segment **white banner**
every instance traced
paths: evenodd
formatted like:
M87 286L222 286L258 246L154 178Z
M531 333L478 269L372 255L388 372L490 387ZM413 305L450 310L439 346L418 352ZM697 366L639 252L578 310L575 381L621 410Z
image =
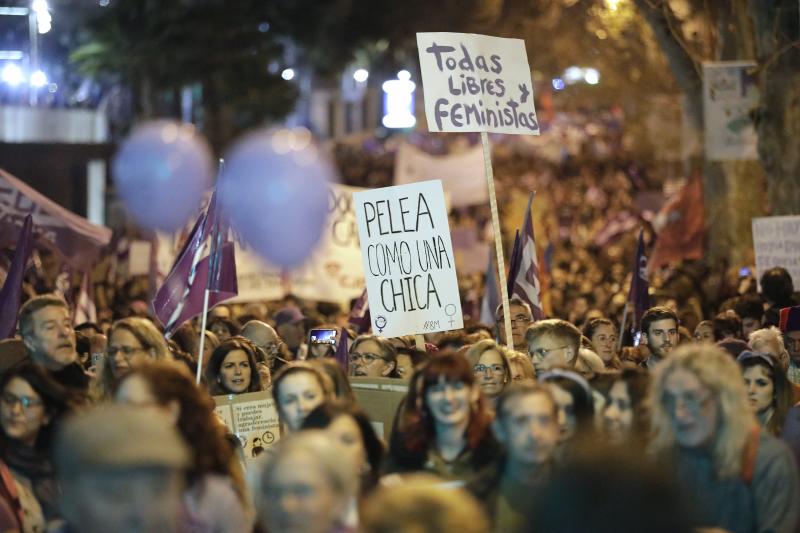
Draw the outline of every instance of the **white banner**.
M752 219L752 228L756 268L757 272L756 279L760 280L761 275L767 270L774 267L784 267L790 273L795 287L800 286L800 216L775 216L756 218Z
M748 160L757 159L757 135L749 113L758 106L759 94L756 74L751 72L757 66L755 62L745 61L703 63L703 84L706 157L710 160Z
M327 301L345 304L361 295L364 288L364 278L355 217L352 201L352 193L365 189L335 184L331 189L327 227L323 233L323 240L304 266L288 273L284 280L280 269L266 262L253 252L236 245L237 276L239 295L227 302L269 301L281 299L289 292L301 298L316 301ZM159 271L165 274L169 271L177 251L171 238L159 235L160 240L158 257Z
M431 33L416 33L423 83L428 130L434 132L491 132L511 134L539 135L539 127L534 106L533 86L524 41L519 39L511 39L472 34L435 32Z
M353 194L373 329L376 334L391 337L457 329L464 327L447 212L441 180L413 184L375 189Z
M394 185L400 185L437 179L441 180L452 207L461 207L475 205L485 205L488 201L488 190L484 173L484 166L482 150L480 144L462 153L443 156L430 155L407 143L402 143L399 148L395 160Z

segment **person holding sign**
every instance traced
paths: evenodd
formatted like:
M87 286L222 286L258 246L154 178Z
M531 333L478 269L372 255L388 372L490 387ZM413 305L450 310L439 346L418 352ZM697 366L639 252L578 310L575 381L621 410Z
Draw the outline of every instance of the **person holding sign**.
M463 356L455 354L445 354L431 359L414 376L408 397L400 413L396 431L392 433L387 472L427 471L447 479L464 481L492 463L499 450L490 428L492 418L469 363Z
M316 407L333 396L329 379L308 362L292 362L281 369L274 378L272 392L280 419L283 423L284 432L291 433L299 431L307 415Z
M183 495L184 509L184 530L235 533L251 530L253 523L253 514L247 505L242 472L235 470L234 449L224 437L224 430L214 416L214 401L194 383L193 376L176 364L166 363L145 363L125 376L119 384L115 394L116 403L135 406L152 406L167 414L191 449L193 460L188 472L188 486Z
M242 337L233 337L223 342L213 351L206 370L206 379L212 396L257 392L262 390L260 375L258 371L258 348L250 341Z
M349 353L349 366L351 376L376 378L380 377L399 378L397 371L397 348L386 338L373 335L361 335L354 341Z

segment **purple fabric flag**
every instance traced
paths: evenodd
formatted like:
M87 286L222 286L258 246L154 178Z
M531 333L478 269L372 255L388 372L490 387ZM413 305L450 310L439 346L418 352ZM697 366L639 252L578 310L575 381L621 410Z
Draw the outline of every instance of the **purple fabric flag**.
M535 194L531 192L520 235L520 254L518 271L513 278L513 290L510 295L515 296L530 305L534 320L541 320L545 318L544 312L542 307L540 293L541 287L539 279L539 273L537 253L534 236L532 220L532 202Z
M76 326L86 322L97 323L97 317L96 306L93 300L93 285L91 281L89 273L85 273L82 279L80 291L75 304L74 314L74 318L73 322Z
M111 240L111 230L103 226L96 225L64 208L12 175L0 169L0 246L13 244L25 215L31 215L36 228L37 244L50 248L77 270L84 271L90 270L98 260L103 249Z
M485 286L484 293L481 305L480 318L480 322L487 325L493 325L495 322L495 315L497 308L500 304L499 297L498 281L494 265L493 257L490 253L485 279Z
M340 328L340 334L339 341L337 345L334 357L346 374L349 374L349 336L345 328Z
M643 230L640 231L634 262L630 290L628 300L634 305L632 331L638 331L642 316L650 306L649 295L648 265L644 247L643 234Z
M4 339L13 337L16 329L17 317L21 302L22 288L27 262L33 248L33 223L31 215L27 215L24 220L17 240L15 253L5 281L0 293L0 338Z
M209 287L209 308L238 294L235 265L234 247L232 242L223 242L216 248L214 260L217 264L217 279L210 287L208 282L211 266L211 257L203 257L206 241L215 226L219 229L216 200L214 194L205 213L201 214L170 272L153 300L153 305L156 315L165 327L165 335L168 339L181 324L202 313L205 288Z
M507 290L509 295L513 294L514 281L519 273L521 255L520 236L519 230L516 230L515 237L509 262L509 271L507 281Z
M354 304L347 321L357 334L362 334L367 332L371 325L371 317L366 287Z

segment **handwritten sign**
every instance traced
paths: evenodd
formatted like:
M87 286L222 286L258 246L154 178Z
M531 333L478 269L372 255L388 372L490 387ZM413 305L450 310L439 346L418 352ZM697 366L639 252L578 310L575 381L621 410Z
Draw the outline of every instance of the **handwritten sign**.
M353 194L373 329L376 334L389 337L463 328L463 321L455 265L441 180L436 180L400 186L382 188Z
M752 219L752 228L757 276L759 281L762 273L771 268L779 266L784 268L790 273L795 287L800 286L800 216L776 216L756 218Z
M255 392L237 395L215 396L216 412L233 434L237 436L242 444L245 458L249 461L256 457L267 448L273 445L280 437L280 424L276 407L274 401L268 392Z
M511 134L539 135L539 126L534 106L533 86L524 41L473 34L451 33L416 33L424 89L425 105L429 131L444 132L491 132Z
M755 71L756 63L751 61L709 62L703 64L704 119L705 127L705 142L707 158L711 160L742 160L757 159L757 135L750 114L758 105L759 98L758 81Z

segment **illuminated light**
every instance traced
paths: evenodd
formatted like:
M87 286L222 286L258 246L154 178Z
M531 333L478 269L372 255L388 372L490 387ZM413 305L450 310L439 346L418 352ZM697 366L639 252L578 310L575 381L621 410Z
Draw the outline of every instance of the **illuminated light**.
M414 82L410 81L410 73L402 69L398 74L398 79L394 80L389 80L383 83L382 88L384 92L384 115L382 119L382 123L385 127L394 129L407 128L413 127L416 123L416 119L414 115L414 94L416 86Z
M287 154L293 149L290 147L292 133L287 129L279 129L272 135L271 142L272 148L275 153L280 155Z
M621 4L621 0L606 0L606 4L608 7L610 11L615 12L619 7L620 2Z
M110 4L110 0L99 0L98 3L101 7L106 7Z
M0 60L19 60L23 59L24 55L23 51L11 50L0 50Z
M49 11L49 6L46 0L33 0L31 5L31 9L36 13L41 16L41 14Z
M16 86L24 82L24 76L21 68L16 63L7 63L0 72L0 79L5 83L11 86Z
M555 78L552 80L552 84L553 88L557 91L560 91L564 89L566 85L563 79L559 78Z
M57 92L58 88L58 85L55 83L50 83L48 86L48 91L51 93L53 93Z
M584 75L584 79L586 83L591 85L595 85L599 83L600 77L599 73L596 69L592 68L586 68Z
M170 144L174 142L178 139L179 133L179 128L177 124L167 123L162 126L161 132L161 138L164 143Z
M262 33L264 33L268 32L270 28L270 24L267 22L263 22L258 25L258 31Z
M29 12L28 8L22 7L0 7L0 16L28 16Z
M37 26L38 32L40 34L45 34L49 32L52 28L52 25L48 22L46 23L42 23Z
M576 66L571 66L566 69L563 74L563 80L568 84L573 84L584 79L584 69Z
M605 40L608 36L608 34L605 30L601 29L598 29L595 33L596 37L601 40Z
M40 88L46 85L48 81L46 74L41 70L37 70L31 74L30 79L30 85L36 88Z
M292 130L289 137L288 142L290 148L295 151L302 151L308 146L309 146L312 140L312 134L307 128L299 127Z
M366 82L369 76L369 72L365 69L361 68L356 70L353 74L353 78L357 83L362 83Z
M281 72L281 76L284 80L288 81L292 80L295 76L295 74L294 70L290 68L286 68Z

